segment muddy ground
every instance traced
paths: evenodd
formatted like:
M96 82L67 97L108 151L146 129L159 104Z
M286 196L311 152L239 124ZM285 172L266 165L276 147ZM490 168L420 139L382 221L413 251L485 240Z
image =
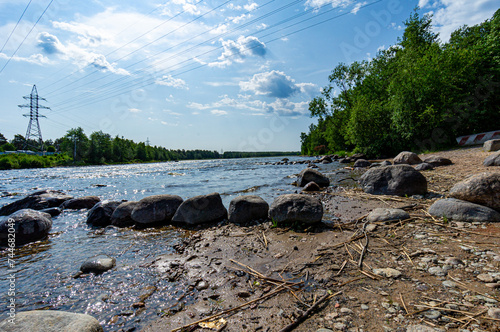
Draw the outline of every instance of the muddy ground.
M282 331L296 321L295 331L500 331L499 299L500 229L497 224L470 224L432 218L425 213L432 202L446 194L452 185L467 175L487 170L481 164L487 154L476 148L438 153L451 159L455 164L422 173L428 178L430 193L424 197L405 198L367 195L358 190L338 188L321 193L312 193L322 199L325 209L324 223L305 229L274 227L271 222L245 227L232 224L223 224L195 232L176 247L177 253L156 258L150 263L164 273L163 277L185 285L185 293L180 295L177 303L161 311L159 319L143 331L216 331L193 323L208 318L209 323L220 322L220 331ZM366 225L363 218L375 207L402 207L410 213L411 220Z

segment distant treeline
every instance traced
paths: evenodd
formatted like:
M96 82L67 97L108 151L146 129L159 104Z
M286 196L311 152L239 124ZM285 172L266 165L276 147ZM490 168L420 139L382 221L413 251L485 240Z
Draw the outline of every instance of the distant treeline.
M415 11L405 23L404 34L397 44L381 51L370 61L355 62L349 65L341 63L334 69L329 77L329 85L322 90L322 96L313 99L309 105L310 115L318 118L318 123L310 125L309 132L301 134L302 154L324 154L329 152L346 151L362 152L371 156L383 156L394 155L403 150L425 151L456 146L455 137L463 135L498 130L500 121L500 9L492 18L476 26L464 26L453 32L448 43L442 43L432 29L432 16L426 15L422 17Z
M235 152L229 151L223 153L222 158L226 159L239 158L244 158L265 157L270 157L291 156L295 156L300 155L300 152Z

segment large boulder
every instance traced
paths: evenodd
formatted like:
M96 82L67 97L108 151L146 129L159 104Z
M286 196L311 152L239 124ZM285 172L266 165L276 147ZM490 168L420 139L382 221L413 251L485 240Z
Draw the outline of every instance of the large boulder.
M100 274L105 272L113 268L116 264L116 259L105 255L101 254L90 258L85 261L82 264L80 268L81 272L85 273L89 273Z
M228 221L234 223L243 224L247 224L253 221L264 220L268 218L269 204L259 196L251 195L247 196L239 196L233 199L230 203L228 212L229 216Z
M396 156L393 161L394 165L400 164L413 165L422 163L422 161L418 156L416 153L411 152L407 151L403 151Z
M358 168L362 168L371 166L371 163L368 161L364 159L359 159L354 163L353 167Z
M133 209L137 206L138 202L134 201L122 202L117 208L116 208L111 216L111 225L119 227L126 227L134 225L135 223L131 216Z
M500 150L500 139L491 139L493 140L489 140L484 143L483 146L484 151L489 152L496 151Z
M132 218L136 223L136 225L143 226L158 224L168 224L183 201L182 198L176 195L154 195L141 199L131 213Z
M314 169L308 168L306 168L299 173L297 183L300 187L303 187L310 182L314 182L317 184L321 187L328 187L330 183L330 180L324 175L320 172Z
M277 197L271 205L269 211L269 217L276 223L290 223L297 222L307 224L312 224L321 222L323 214L323 207L321 201L317 198L309 195L293 194L288 194Z
M480 205L452 198L437 200L429 209L429 214L436 217L445 217L456 221L473 222L500 222L500 213L490 208Z
M52 222L50 214L30 209L22 209L8 216L0 217L0 246L7 246L9 242L9 234L14 234L16 237L10 237L15 239L15 245L17 246L42 239L47 236L52 226ZM9 220L14 221L13 223L9 223Z
M394 166L379 167L370 169L362 175L359 181L363 189L367 193L374 194L397 195L399 196L423 194L427 193L427 180L423 175L412 167L407 165L392 165Z
M302 192L316 192L321 190L321 188L314 182L308 182L310 183L306 184L302 190Z
M90 209L102 200L99 197L95 196L83 196L85 197L74 198L66 201L61 204L60 208L63 209L71 209L75 210L86 209Z
M179 207L172 220L173 222L184 223L190 225L196 225L220 221L227 218L227 211L223 204L219 193L212 193L207 195L201 195L190 198L184 201Z
M405 211L401 209L389 208L376 208L370 212L366 218L367 222L380 222L400 220L405 220L410 218L410 215Z
M8 318L0 322L0 331L11 332L68 332L103 332L103 329L97 320L93 317L88 315L55 310L36 310L32 311L25 311L16 313L14 324L10 322Z
M475 203L489 207L498 211L500 211L500 173L495 173L486 172L474 175L456 184L451 188L450 193L451 197Z
M111 217L114 211L122 202L120 201L113 201L105 200L98 203L87 212L87 218L86 222L95 226L107 226L111 224Z
M445 166L453 164L451 163L453 162L449 159L439 156L432 156L427 158L422 162L430 164L434 167Z
M4 216L9 215L19 210L24 209L40 210L53 207L59 207L64 201L74 198L60 191L54 190L41 190L43 191L38 191L31 194L22 199L15 201L0 208L0 216Z
M489 166L500 166L500 152L498 153L496 153L489 156L484 160L483 165L488 167Z

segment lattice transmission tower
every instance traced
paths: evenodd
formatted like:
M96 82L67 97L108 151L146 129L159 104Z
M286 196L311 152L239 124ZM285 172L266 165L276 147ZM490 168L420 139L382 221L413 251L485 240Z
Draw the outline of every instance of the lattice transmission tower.
M50 109L49 107L43 106L39 104L40 100L46 101L46 99L39 97L37 91L36 86L34 84L30 95L22 97L27 100L29 100L29 104L19 105L17 107L24 108L30 108L30 113L24 114L22 115L30 118L25 138L25 144L24 149L26 150L30 144L29 140L31 139L37 141L39 145L40 151L44 152L44 147L43 142L42 135L39 122L39 117L45 117L44 115L40 115L39 112L40 109Z

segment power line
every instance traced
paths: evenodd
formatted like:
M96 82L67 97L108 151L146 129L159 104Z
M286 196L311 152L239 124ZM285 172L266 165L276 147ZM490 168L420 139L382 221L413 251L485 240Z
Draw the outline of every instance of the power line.
M42 13L38 19L34 24L30 30L24 38L20 44L11 56L7 61L0 71L0 75L6 67L10 62L20 48L23 44L24 42L36 26L50 6L54 0L51 0L50 2Z
M26 12L32 1L33 0L30 0L26 7L25 8L15 26L9 35L7 39L4 44L0 50L0 53L2 53L4 49L20 22Z

